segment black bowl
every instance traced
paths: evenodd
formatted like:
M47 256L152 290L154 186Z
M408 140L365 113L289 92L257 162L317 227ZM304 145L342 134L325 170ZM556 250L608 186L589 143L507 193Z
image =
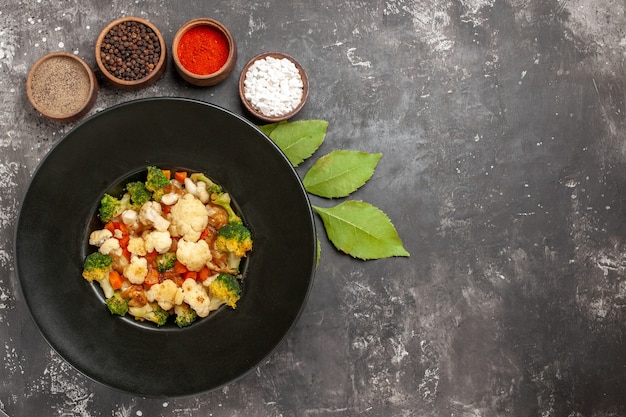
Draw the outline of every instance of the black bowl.
M254 368L278 346L298 318L311 287L316 261L316 237L312 211L305 191L298 176L285 156L256 126L234 114L211 104L185 99L160 98L139 100L116 106L89 118L69 133L47 156L36 171L22 204L15 239L16 264L22 293L37 326L50 345L79 371L96 381L123 391L146 396L163 397L185 396L212 390L231 382ZM183 329L170 325L159 328L109 314L98 288L81 277L83 259L90 250L87 240L101 196L149 166L178 167L206 173L227 190L252 231L255 246L243 266L244 291L236 309L223 309Z

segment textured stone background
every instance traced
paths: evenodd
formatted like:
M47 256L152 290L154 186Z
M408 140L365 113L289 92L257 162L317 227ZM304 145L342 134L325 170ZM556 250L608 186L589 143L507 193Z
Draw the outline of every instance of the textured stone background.
M0 406L13 416L488 416L626 416L626 284L625 231L625 106L626 6L622 0L517 0L213 1L111 1L42 0L14 2L1 0L0 12L0 346L4 359L0 368ZM19 208L30 178L42 158L75 124L55 124L44 119L29 106L24 89L27 71L40 55L59 50L75 52L95 67L93 48L97 35L109 20L135 14L156 23L169 45L178 27L191 18L206 16L221 20L234 33L240 51L236 73L220 86L204 89L189 87L174 73L172 65L158 84L138 92L122 92L103 85L91 115L118 103L142 97L175 96L198 98L243 114L237 95L237 79L244 62L261 51L278 50L292 54L307 69L312 84L309 101L297 118L320 118L330 121L328 136L318 155L340 148L384 153L373 179L354 196L383 208L396 226L411 257L361 262L336 252L322 234L322 258L310 297L300 320L276 353L246 376L220 390L191 398L145 399L117 392L84 378L54 352L40 336L20 296L13 261L12 239ZM327 201L312 198L313 204L330 205ZM302 176L312 160L297 169Z

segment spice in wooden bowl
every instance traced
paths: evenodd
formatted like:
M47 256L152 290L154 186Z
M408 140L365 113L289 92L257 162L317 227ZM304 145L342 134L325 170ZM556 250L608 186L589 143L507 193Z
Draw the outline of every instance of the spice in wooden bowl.
M224 81L232 72L235 66L237 58L237 50L235 42L229 31L222 23L210 18L198 18L188 22L179 29L174 38L172 48L173 60L178 73L186 81L197 86L212 86Z
M153 24L146 20L138 17L126 17L115 20L105 27L97 39L95 53L98 66L103 75L115 86L124 89L134 90L152 85L161 77L165 70L167 50L164 40L159 30Z
M33 66L29 72L26 83L27 96L34 108L44 116L52 120L62 122L69 122L77 120L85 115L93 106L96 100L98 89L98 85L95 75L90 67L79 57L73 54L65 52L56 52L41 57Z
M286 120L298 113L305 103L308 97L309 85L307 74L299 63L292 57L286 54L278 52L265 52L254 57L243 67L239 82L239 93L243 104L250 113L259 119L269 122L276 122Z

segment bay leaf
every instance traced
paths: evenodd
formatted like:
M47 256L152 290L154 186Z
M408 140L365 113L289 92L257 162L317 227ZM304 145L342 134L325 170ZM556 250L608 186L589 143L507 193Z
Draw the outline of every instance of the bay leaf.
M263 133L269 137L273 131L278 125L282 123L287 123L285 122L276 122L278 123L273 123L257 126Z
M263 129L270 131L269 136L272 141L280 148L287 157L293 166L296 167L314 153L324 141L329 123L324 120L311 119L291 122L284 122L275 124L275 126L268 126Z
M330 198L335 198L346 197L362 186L371 178L378 163L383 153L378 153L372 154L360 151L348 150L335 150L319 158L311 167L303 179L303 184L307 192L321 197Z
M361 201L348 200L330 208L312 207L319 214L323 222L328 238L338 250L359 259L365 260L387 258L397 256L411 256L406 250L394 226L388 216L378 208L368 203Z

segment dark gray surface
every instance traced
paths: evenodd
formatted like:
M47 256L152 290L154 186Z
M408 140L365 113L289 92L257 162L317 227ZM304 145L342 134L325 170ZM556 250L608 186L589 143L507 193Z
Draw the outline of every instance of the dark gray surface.
M626 53L625 6L622 0L453 0L442 2L420 0L216 2L189 1L82 2L47 0L17 3L4 0L0 9L0 336L4 358L0 372L0 406L13 416L419 416L620 416L626 414L625 232L624 59ZM170 43L178 27L191 18L206 16L225 22L237 40L240 59L233 75L220 86L202 89L186 85L170 68L156 86L137 92L123 92L103 86L92 114L115 104L140 97L175 96L198 98L243 114L237 95L237 76L245 61L261 51L278 50L291 54L308 70L311 86L309 100L297 119L320 118L330 121L327 139L317 156L338 148L385 153L372 180L353 196L381 207L396 225L411 257L361 263L335 251L322 234L322 257L311 295L300 321L274 355L243 378L218 391L181 399L145 399L110 390L81 376L49 348L36 329L17 290L11 243L20 202L38 162L74 125L55 124L40 117L28 103L24 89L27 70L41 54L58 50L75 51L94 66L93 47L99 30L112 19L135 14L156 23ZM303 176L312 159L297 169ZM313 198L315 205L332 204Z

